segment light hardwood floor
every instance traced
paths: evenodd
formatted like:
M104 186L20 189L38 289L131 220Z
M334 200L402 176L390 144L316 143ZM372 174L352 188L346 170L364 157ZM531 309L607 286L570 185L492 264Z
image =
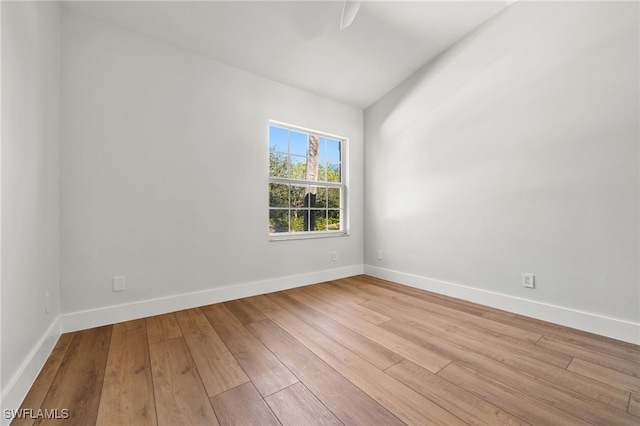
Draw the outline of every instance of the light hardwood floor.
M68 420L14 419L13 425L60 423L66 425L338 425L465 424L486 425L511 424L560 425L640 425L640 347L606 338L365 276L350 278L62 335L23 404L24 409L68 410Z

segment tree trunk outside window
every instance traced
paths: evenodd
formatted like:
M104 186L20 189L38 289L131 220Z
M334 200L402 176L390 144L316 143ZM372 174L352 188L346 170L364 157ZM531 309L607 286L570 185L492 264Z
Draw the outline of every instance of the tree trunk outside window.
M318 179L318 165L319 143L319 137L316 135L309 134L309 139L307 165L306 180L316 182ZM307 187L305 192L304 207L310 209L304 218L304 231L310 231L314 230L316 212L314 209L316 205L317 187L313 186L314 187Z

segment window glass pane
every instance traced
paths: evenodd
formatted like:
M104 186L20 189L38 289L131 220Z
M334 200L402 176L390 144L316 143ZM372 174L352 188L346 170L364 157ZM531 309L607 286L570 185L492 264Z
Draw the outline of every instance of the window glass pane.
M276 151L286 153L288 152L288 135L289 131L286 129L274 126L270 126L269 131L269 141L270 149Z
M321 159L325 159L327 156L326 143L327 145L327 138L322 137L320 138L319 147L319 158Z
M269 228L269 232L272 233L289 232L289 210L278 210L270 209Z
M327 227L327 220L326 216L327 212L326 210L314 210L310 210L311 226L311 231L326 231Z
M336 208L334 209L340 208L340 200L341 202L340 193L340 188L327 188L328 202L327 206L330 208Z
M304 231L305 216L308 215L308 210L291 210L291 221L290 219L291 226L291 232L299 232Z
M340 210L328 210L328 215L327 226L329 231L334 230L340 230L341 228L340 224L341 212Z
M325 187L317 187L316 202L315 206L317 207L326 208L327 206L327 188Z
M289 207L289 184L271 183L269 185L269 207Z
M306 179L306 157L295 156L291 156L291 164L289 174L289 178L294 179Z
M340 142L337 140L331 139L327 139L327 156L326 154L327 159L336 161L340 161L341 159Z
M314 186L309 186L305 192L305 202L304 206L307 207L313 208L317 206L317 195L318 187Z
M340 163L328 163L327 166L327 181L330 182L341 182L341 167Z
M304 206L306 186L291 185L290 198L290 208L301 208Z
M289 133L290 153L294 155L298 155L306 157L307 155L308 142L308 138L307 134L294 131L290 131Z
M276 153L270 150L269 165L269 170L270 176L275 177L280 177L287 178L289 171L289 164L290 162L288 156L285 154Z
M322 161L319 162L318 173L318 181L325 182L327 181L327 169L326 162Z

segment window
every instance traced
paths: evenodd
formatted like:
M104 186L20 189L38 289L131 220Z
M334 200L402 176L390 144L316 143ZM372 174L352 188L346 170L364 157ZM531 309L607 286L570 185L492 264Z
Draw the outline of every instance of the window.
M345 139L277 123L270 123L269 131L269 235L273 239L303 238L346 234L345 181Z

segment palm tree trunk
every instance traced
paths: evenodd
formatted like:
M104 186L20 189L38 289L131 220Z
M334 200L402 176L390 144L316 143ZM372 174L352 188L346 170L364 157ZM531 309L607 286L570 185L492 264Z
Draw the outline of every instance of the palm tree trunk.
M318 165L319 143L319 137L316 135L309 134L309 143L307 163L306 180L316 182L318 179ZM305 192L305 196L304 207L310 208L309 214L304 216L304 231L311 231L315 223L315 210L313 210L316 206L317 187L308 187Z

